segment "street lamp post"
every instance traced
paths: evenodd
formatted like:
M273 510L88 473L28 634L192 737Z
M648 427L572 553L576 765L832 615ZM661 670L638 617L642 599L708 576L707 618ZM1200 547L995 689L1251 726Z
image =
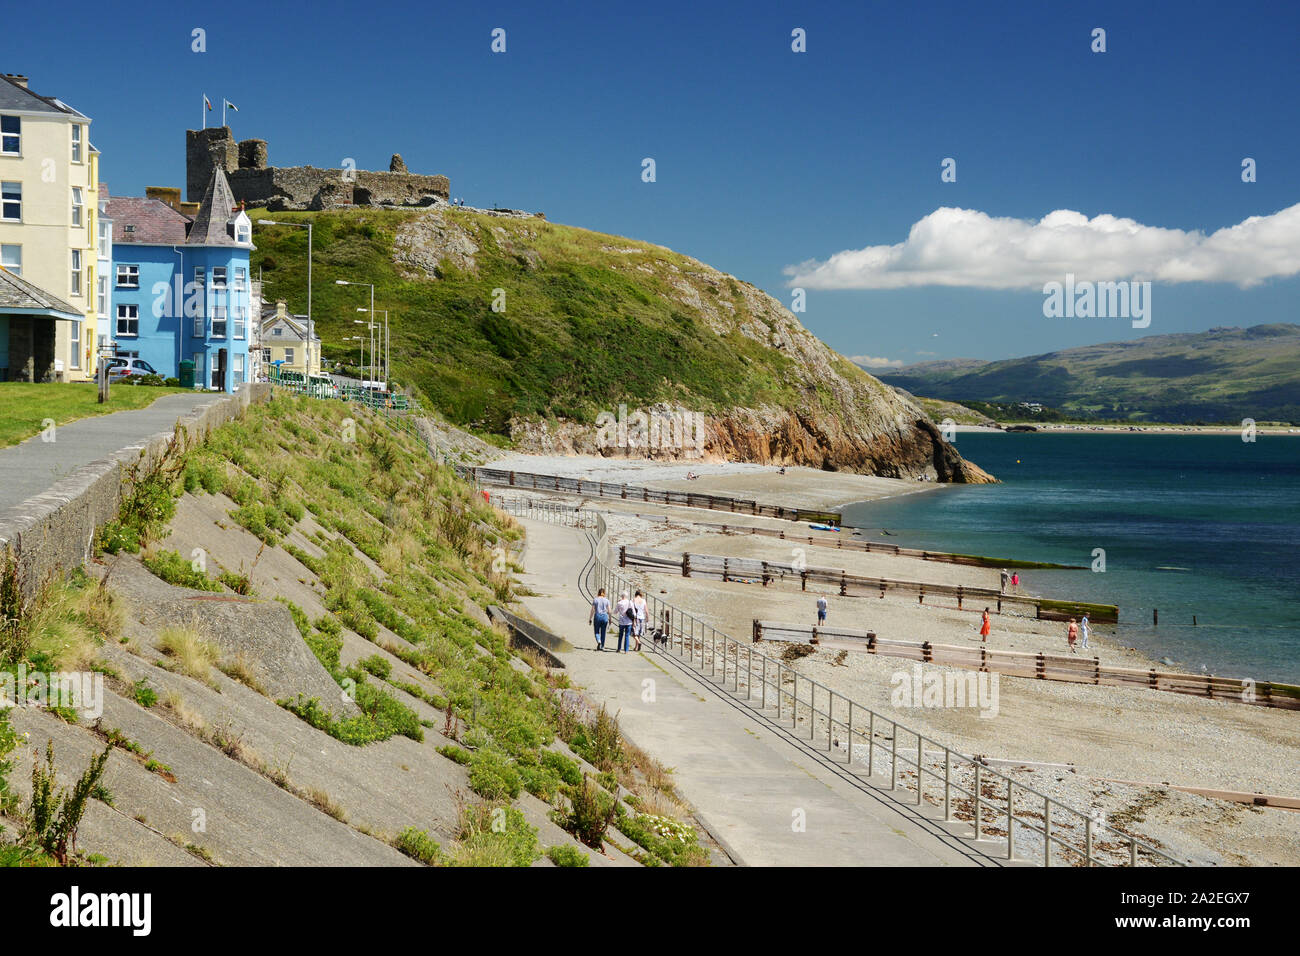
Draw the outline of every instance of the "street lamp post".
M374 359L373 338L374 316L374 285L369 283L356 282L339 279L334 281L339 285L349 285L368 286L370 290L370 309L371 345L372 367Z
M375 310L383 313L385 318L382 337L380 343L380 354L384 354L383 374L382 378L387 391L392 391L391 376L389 325L388 310ZM365 312L366 308L358 307L357 312Z
M300 228L306 228L308 232L307 283L307 330L305 348L305 364L306 378L310 382L310 356L312 340L314 336L314 324L312 312L312 260L313 224L309 221L305 223L284 222L264 219L258 219L259 225L279 226L290 226ZM260 315L256 319L259 324L260 331Z

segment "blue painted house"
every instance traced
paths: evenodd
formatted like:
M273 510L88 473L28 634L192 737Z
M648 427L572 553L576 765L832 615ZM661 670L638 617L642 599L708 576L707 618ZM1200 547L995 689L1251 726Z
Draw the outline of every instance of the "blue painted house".
M215 169L193 219L157 198L112 197L107 208L113 222L112 325L111 332L117 354L144 359L165 377L178 377L181 360L194 361L196 386L231 393L250 378L249 344L254 333L250 282L251 220L236 204L223 170Z

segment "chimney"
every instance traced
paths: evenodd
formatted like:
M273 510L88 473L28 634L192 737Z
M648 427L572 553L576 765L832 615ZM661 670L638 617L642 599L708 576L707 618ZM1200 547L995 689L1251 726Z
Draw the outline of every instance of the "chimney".
M29 79L27 76L19 74L14 74L6 73L5 77L16 85L17 85L27 90Z

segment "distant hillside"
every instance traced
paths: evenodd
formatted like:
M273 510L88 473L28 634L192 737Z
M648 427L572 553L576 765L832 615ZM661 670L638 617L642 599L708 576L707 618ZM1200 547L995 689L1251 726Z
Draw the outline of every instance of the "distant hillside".
M1217 328L1206 332L1151 336L1128 342L1107 343L1015 359L981 363L966 359L924 363L879 373L882 380L916 394L956 401L1037 402L1080 417L1179 422L1238 422L1244 418L1300 422L1300 324L1272 324L1241 328Z
M817 340L782 304L749 284L664 247L553 223L528 215L439 207L419 210L356 209L311 213L277 213L272 218L315 224L314 311L327 356L356 363L357 307L369 305L368 289L336 285L334 279L375 284L376 307L390 310L395 376L412 384L453 423L509 442L522 451L647 456L642 448L610 448L598 438L598 416L656 408L668 419L684 410L702 415L707 457L792 464L902 477L929 476L945 482L987 480L944 442L923 411ZM305 311L306 242L301 230L258 229L253 267L262 271L265 299L287 298L294 311ZM652 457L681 457L681 449L661 448Z

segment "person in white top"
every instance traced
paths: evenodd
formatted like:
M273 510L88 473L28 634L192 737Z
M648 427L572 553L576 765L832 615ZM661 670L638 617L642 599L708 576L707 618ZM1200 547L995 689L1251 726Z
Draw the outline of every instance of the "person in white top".
M641 638L644 633L647 616L647 604L642 592L637 590L633 599L633 617L634 623L632 636L635 642L634 651L641 651Z
M634 607L633 603L629 598L629 592L625 590L620 593L620 598L615 607L614 612L618 625L618 641L617 652L626 654L634 622L633 612Z

